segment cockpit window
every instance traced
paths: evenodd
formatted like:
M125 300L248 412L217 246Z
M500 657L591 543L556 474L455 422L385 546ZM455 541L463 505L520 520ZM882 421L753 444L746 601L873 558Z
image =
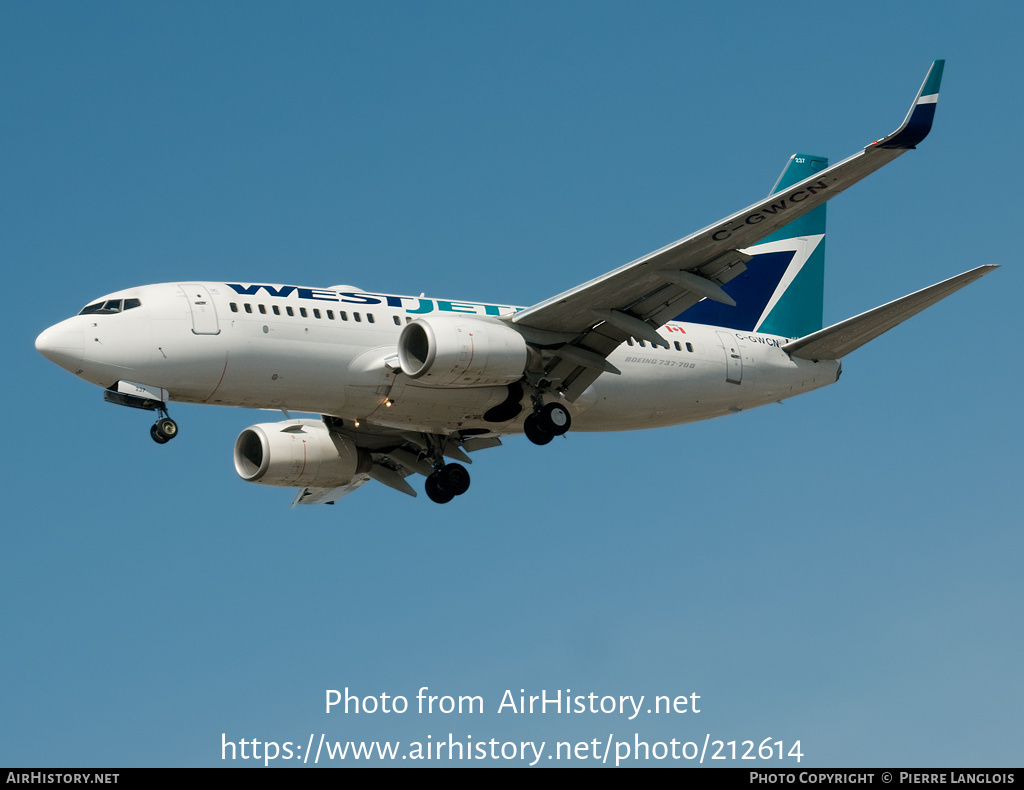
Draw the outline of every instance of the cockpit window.
M83 308L79 315L98 314L111 314L118 313L141 306L140 300L136 298L130 298L122 300L118 299L94 303Z
M100 302L87 306L81 311L80 315L93 314L102 314L117 313L121 312L121 300L108 300L104 302Z

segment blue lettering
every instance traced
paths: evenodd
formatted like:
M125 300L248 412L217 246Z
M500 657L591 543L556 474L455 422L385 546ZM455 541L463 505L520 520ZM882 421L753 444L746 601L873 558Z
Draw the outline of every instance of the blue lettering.
M289 285L279 287L265 284L251 284L246 286L236 283L225 284L239 295L253 296L262 291L273 297L283 298L293 294L301 299L367 305L385 304L390 307L401 308L409 301L415 302L415 307L405 309L409 314L423 314L433 312L435 308L435 302L426 298L388 295L374 295L358 292L339 293L330 290L301 287ZM467 314L480 314L482 308L484 314L491 316L500 316L509 310L518 311L521 307L503 307L495 305L482 305L439 300L436 304L436 309L440 311Z
M381 300L364 294L354 293L342 293L341 296L348 298L343 298L339 301L347 303L372 305L370 304L380 304Z
M297 295L301 298L306 299L328 301L339 301L334 292L323 290L318 290L306 288L297 288Z
M269 294L276 297L287 297L291 292L296 290L296 286L284 286L279 289L269 285L251 285L245 288L239 284L230 284L226 284L240 295L255 295L259 290L263 289Z

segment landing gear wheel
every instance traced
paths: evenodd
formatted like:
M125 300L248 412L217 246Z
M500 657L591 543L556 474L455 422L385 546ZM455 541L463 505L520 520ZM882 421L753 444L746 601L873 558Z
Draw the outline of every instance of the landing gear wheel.
M175 421L168 417L166 417L157 421L156 425L158 431L169 439L174 438L178 432L178 427L175 422Z
M554 434L544 429L538 417L538 414L530 414L524 421L524 430L527 437L531 442L537 445L545 445L553 440Z
M176 436L178 432L178 428L175 422L167 416L158 420L151 428L150 432L152 437L157 443L161 444L165 443Z
M431 474L426 478L425 490L428 496L432 501L442 504L449 502L456 496L464 494L470 486L470 476L467 470L459 464L447 464Z
M540 425L549 433L555 436L560 436L567 432L571 425L571 418L568 410L562 404L555 402L547 404L541 408L537 415Z
M470 476L467 469L459 464L447 464L438 472L439 484L445 491L450 492L455 496L463 495L469 489L470 483Z
M449 492L440 486L438 479L438 474L434 473L427 477L425 485L425 491L428 497L435 503L444 504L449 502L454 498L455 494Z

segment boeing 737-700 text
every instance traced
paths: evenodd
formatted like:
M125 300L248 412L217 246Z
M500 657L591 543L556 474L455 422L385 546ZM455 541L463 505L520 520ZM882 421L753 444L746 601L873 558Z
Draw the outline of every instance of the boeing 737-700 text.
M787 398L837 381L843 356L997 267L982 266L827 328L822 328L825 201L917 145L931 129L944 61L935 61L900 128L831 168L820 156L794 155L768 198L631 263L528 308L366 292L348 285L314 288L278 284L190 282L142 286L106 295L39 335L35 346L44 356L82 378L104 388L107 401L158 413L150 435L160 444L176 437L179 428L167 414L170 401L311 412L323 417L256 424L241 432L233 448L236 470L246 481L299 488L295 503L331 503L372 479L415 497L406 477L419 472L432 501L447 502L469 489L468 452L499 445L501 436L521 433L540 446L569 430L610 431L668 426L720 416Z

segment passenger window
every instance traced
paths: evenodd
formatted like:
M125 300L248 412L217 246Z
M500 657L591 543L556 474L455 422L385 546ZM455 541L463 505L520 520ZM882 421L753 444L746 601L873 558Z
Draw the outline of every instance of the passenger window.
M315 318L319 319L321 318L321 314L319 309L313 309L313 313Z
M374 323L375 321L373 314L367 314L367 321L370 323Z
M360 313L354 311L353 315L356 322L361 322L361 317Z
M274 315L280 316L280 310L279 306L273 304L272 308Z
M674 346L677 351L682 351L681 346L679 342L675 340L674 345Z
M286 311L288 316L294 316L294 312L292 307L290 306L286 306Z
M347 321L348 319L347 312L345 311L339 311L339 315L342 321Z
M266 310L265 305L261 304L259 305L258 306L259 312L264 315L266 315Z
M249 303L245 303L244 306L245 312L250 314L253 312L252 309L251 305Z
M326 312L329 320L334 320L335 316L333 310L327 310Z
M396 315L392 317L396 326L401 326L401 320L399 316Z
M232 312L238 312L238 308L237 304L232 302L231 304L230 302L230 308Z
M693 352L693 347L691 343L687 342L686 347L688 352Z
M632 347L634 344L632 338L628 338L627 341L626 340L628 346Z

